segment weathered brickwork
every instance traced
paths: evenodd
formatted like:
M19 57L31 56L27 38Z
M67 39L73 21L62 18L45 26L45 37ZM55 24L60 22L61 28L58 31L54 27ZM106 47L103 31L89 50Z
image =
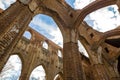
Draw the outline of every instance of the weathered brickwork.
M54 78L57 74L61 74L55 79L57 80L120 80L120 48L119 50L120 44L120 30L119 26L115 29L102 33L95 30L86 24L83 20L88 14L103 7L116 4L119 9L120 5L120 0L97 0L92 3L91 3L81 10L75 10L68 5L64 0L18 0L10 6L7 10L3 11L0 8L0 71L2 70L7 61L11 55L18 54L22 61L22 69L20 77L20 80L29 80L30 75L33 70L34 69L38 66L41 65L44 67L46 75L46 80L54 80ZM63 36L63 48L60 47L45 37L34 30L28 27L28 25L32 19L36 14L44 14L52 17L60 29ZM78 49L78 40L83 44L89 56L89 58L86 57L81 54ZM29 40L22 36L25 31L29 31L32 35L31 39ZM63 58L58 57L57 53L59 49L62 52ZM48 45L48 49L43 48L43 42L46 42ZM120 9L117 10L120 12Z

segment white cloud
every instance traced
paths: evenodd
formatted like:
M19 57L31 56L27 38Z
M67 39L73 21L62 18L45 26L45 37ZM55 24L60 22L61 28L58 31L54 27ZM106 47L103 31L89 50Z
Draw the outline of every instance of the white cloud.
M113 5L106 7L93 12L92 13L87 16L89 16L89 20L93 20L95 22L93 24L95 25L91 27L93 27L93 28L99 31L103 32L116 28L119 24L120 26L120 16L118 10L117 11L118 7L116 5ZM76 0L74 4L75 8L77 9L81 9L90 3L96 0ZM114 12L107 9L110 8L108 7L114 8Z
M0 8L5 9L5 5L2 3L2 0L0 0Z
M76 9L82 9L83 8L92 2L96 0L75 0L74 7Z
M61 33L58 27L57 30L51 32L50 34L55 36L55 37L52 41L59 45L59 46L63 47L63 38Z
M62 36L60 31L59 28L57 28L57 26L53 24L50 25L42 21L44 21L39 18L39 17L36 17L36 19L33 19L31 23L35 24L35 25L37 25L37 27L34 26L36 30L40 32L38 29L39 29L38 26L40 26L44 32L45 31L45 33L48 33L49 35L54 36L52 38L48 38L51 39L53 42L55 42L56 44L59 44L62 47L63 44L63 39L62 39ZM12 3L14 3L16 0L0 0L0 8L1 8L5 10L6 8L8 8ZM53 26L55 26L54 28ZM54 37L54 38L53 38Z
M41 66L39 66L33 70L30 76L30 80L33 80L31 78L33 77L38 79L43 80L45 79L45 75L46 75L44 68Z
M117 9L119 8L115 5L111 5L111 6L106 7L98 10L94 12L93 12L86 17L85 20L87 21L91 21L89 20L93 21L93 25L94 24L92 27L97 30L103 32L116 28L119 24L120 26L120 15ZM96 1L94 0L75 0L75 1L74 5L76 9L81 9L85 7L87 5L93 1ZM83 48L83 46L82 48L80 42L79 44L79 51L83 52L86 56L88 56L87 53ZM114 11L110 10L107 9L111 7L113 10L114 8ZM86 22L90 24L92 23L88 22Z
M10 6L10 5L16 1L17 0L0 0L0 8L2 8L4 10Z
M48 33L44 35L45 36L57 44L62 47L63 45L63 38L59 28L58 29L57 25L53 24L49 24L42 21L43 20L38 17L37 17L31 21L31 24L37 25L38 30L37 28L37 30L41 33L42 32L38 29L42 29L44 32ZM54 37L47 37L49 36L47 34L49 34L50 35Z
M62 44L59 46L62 46L63 41L62 36L60 32L59 28L56 28L58 27L53 24L48 24L42 21L41 19L37 18L35 19L33 19L32 24L35 24L34 28L35 26L37 31L38 28L39 30L38 25L41 29L42 28L43 31L45 31L51 35L55 37L51 38L51 40L57 44L61 43L59 44ZM9 5L10 7L10 3L11 4L17 0L0 0L0 8L4 9L5 10ZM43 80L43 78L45 75L45 74L44 70L40 70L42 69L41 66L39 71L43 71L39 73L39 77L41 74L41 78L39 78ZM35 72L34 75L35 77L35 75L38 76L38 72ZM14 66L14 69L18 69L19 68ZM13 62L13 60L13 58L11 62L12 62L15 64L18 64ZM15 59L14 61L16 62Z
M117 12L117 7L115 5L111 5L113 6L106 7L98 10L94 12L89 15L92 21L93 19L95 22L93 28L96 29L98 28L96 27L99 27L101 32L103 32L116 28L119 24L120 26L119 20L120 22L120 16L118 10ZM113 11L109 11L108 8L111 7L112 7L116 9L116 14L113 13Z

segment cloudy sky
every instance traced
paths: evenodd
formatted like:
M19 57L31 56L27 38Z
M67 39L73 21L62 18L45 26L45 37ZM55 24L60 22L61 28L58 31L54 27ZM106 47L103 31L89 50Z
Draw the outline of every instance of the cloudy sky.
M92 13L85 17L87 18L83 19L91 26L95 29L100 31L103 32L116 28L116 26L120 25L119 20L120 22L120 18L118 10L117 11L118 7L115 5L111 5L113 6L109 6L98 10ZM33 19L29 25L31 27L39 32L54 42L62 47L63 43L63 39L60 31L53 19L50 17L45 15L39 14L40 15L36 15ZM72 8L77 9L81 9L83 8L87 5L96 0L65 0ZM14 3L17 0L0 0L0 8L4 9L4 10L10 6L10 4Z
M120 16L118 10L117 11L118 7L115 5L110 5L112 6L105 7L96 11L95 11L88 15L86 17L84 20L85 21L91 26L95 29L101 32L104 32L115 28L120 25ZM63 45L63 39L60 31L58 27L52 18L46 15L40 14L38 15L36 15L33 19L29 25L31 27L48 38L57 44L62 47ZM96 0L65 0L72 8L77 9L81 9L85 7L87 5ZM0 8L4 9L4 10L10 6L10 4L14 3L17 0L0 0ZM29 39L29 33L26 32L24 36L28 35L27 36Z
M116 5L113 5L103 8L91 13L92 14L87 15L85 19L83 20L85 21L91 26L95 29L101 32L104 32L115 28L120 25L120 16L118 10L117 11L118 7ZM31 27L48 38L54 42L62 47L63 43L63 39L60 31L53 19L50 17L45 15L39 14L40 15L36 15L33 19L29 25ZM94 1L96 0L65 0L72 8L77 9L81 9L85 7L85 6ZM10 4L14 3L17 0L0 0L0 8L4 9L4 10L10 6ZM83 51L85 51L79 44L80 48L80 52L81 50L82 52L87 53ZM27 32L26 35L28 35ZM88 54L84 54L86 55Z

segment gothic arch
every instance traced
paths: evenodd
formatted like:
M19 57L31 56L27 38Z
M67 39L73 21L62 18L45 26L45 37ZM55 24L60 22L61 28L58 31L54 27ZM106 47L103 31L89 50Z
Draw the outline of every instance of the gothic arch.
M44 10L40 10L38 9L40 8L36 9L34 16L35 16L39 14L43 14L51 17L57 25L60 30L61 33L63 38L66 37L64 35L66 31L65 31L64 27L68 27L67 26L61 18L59 14L57 12L47 8L41 8ZM62 22L64 23L61 23Z
M3 71L5 72L3 74L7 72L8 73L4 75L7 77L1 77L0 79L3 78L8 79L12 79L10 80L14 79L17 80L15 79L19 79L20 76L22 71L22 65L23 67L22 62L22 60L19 55L15 54L12 54L8 59L8 60L4 66ZM9 73L9 71L11 75L10 77ZM8 77L6 76L9 75ZM15 59L16 59L16 60L15 61ZM8 61L9 61L9 62L8 63ZM7 64L8 64L8 65L7 66ZM19 66L18 67L18 65L19 65ZM6 67L8 68L5 68ZM6 70L5 71L5 69L6 69ZM10 70L11 70L12 71L10 71ZM2 73L1 72L1 74L2 74Z
M25 34L25 32L29 32L29 35L31 35L30 38L31 41L34 37L34 33L28 25L28 28L26 30L23 35ZM25 37L27 37L26 35Z
M107 6L117 4L117 0L97 0L93 2L82 9L77 19L75 24L75 28L76 28L80 25L83 20L89 13L94 12L94 11ZM96 7L95 8L95 6L96 6Z
M63 55L62 52L59 48L57 53L58 57L61 57L62 59Z
M78 40L78 44L80 53L85 56L88 57L89 57L89 55L86 50L83 43L82 44L80 40Z
M40 12L38 11L38 13L35 14L33 18L37 16L39 16L39 17L48 17L48 19L50 19L50 21L54 24L54 26L56 26L56 28L60 33L62 38L63 38L63 31L65 29L61 30L61 28L58 23L56 22L57 20L56 20L58 17L56 19L53 18L55 17L54 13L49 12L49 10L47 11L47 13L46 13L46 10L42 12L41 10ZM48 41L45 38L46 42ZM50 13L50 14L47 14L47 13ZM63 43L63 40L62 43ZM50 14L52 14L50 15ZM53 15L51 16L51 15ZM37 27L39 27L37 26ZM56 13L57 14L57 13ZM40 18L41 19L41 18ZM32 20L31 20L32 21ZM31 23L31 22L30 23ZM44 26L43 26L44 27ZM43 35L43 34L42 34ZM44 35L45 36L45 35Z
M33 71L41 70L42 70L44 74L43 73L45 79L46 77L46 73L47 75L46 70L46 69L44 65L40 65L36 67L31 71L31 73L29 78L30 80L32 76L35 72ZM35 75L39 75L39 76L41 75L37 74ZM40 72L41 71L39 71L39 72Z
M23 66L25 61L24 62L24 58L22 54L20 53L13 53L9 56L16 55L20 58L22 66Z
M85 21L84 24L86 22L88 26L92 28L94 30L101 33L101 34L104 33L108 32L108 31L116 29L120 24L118 23L119 19L119 13L118 6L116 5L110 5L105 7L95 10L97 11L92 12L86 16L87 17L83 20ZM97 15L99 15L99 18L96 18ZM111 15L107 15L105 14L110 14L111 12Z

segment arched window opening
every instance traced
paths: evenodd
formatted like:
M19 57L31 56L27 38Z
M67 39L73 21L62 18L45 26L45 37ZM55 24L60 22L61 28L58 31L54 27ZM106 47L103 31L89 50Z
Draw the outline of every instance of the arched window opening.
M25 33L23 35L24 37L30 40L32 36L30 32L29 31L25 31Z
M0 8L4 10L8 8L9 6L15 2L17 1L15 0L0 0Z
M17 55L14 55L10 56L10 57L4 67L0 75L0 80L18 80L21 73L22 63L20 59Z
M43 48L48 49L48 45L47 42L43 42Z
M54 79L55 80L63 80L60 74L57 74Z
M58 45L62 47L63 47L63 38L60 30L54 20L50 17L46 15L42 14L39 14L35 16L29 25L30 27L38 32L46 37L50 40L54 42Z
M82 52L80 53L87 57L89 57L88 53L87 52L81 42L78 40L79 51Z
M39 66L33 70L30 76L30 80L47 80L45 78L46 74L44 68L41 66Z
M59 49L57 55L59 56L57 57L62 57L62 53Z
M118 10L118 6L116 5L110 5L112 6L108 6L97 10L87 15L85 19L84 20L86 23L94 29L100 32L104 32L114 29L120 25L119 20L120 22L120 14Z

